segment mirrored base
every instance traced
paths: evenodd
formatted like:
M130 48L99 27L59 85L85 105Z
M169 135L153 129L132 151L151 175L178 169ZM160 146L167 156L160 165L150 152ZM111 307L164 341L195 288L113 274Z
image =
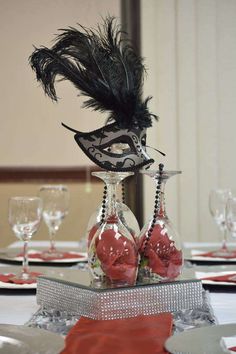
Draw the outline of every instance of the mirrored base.
M91 284L88 272L74 269L65 271L65 270L54 277L42 276L39 278L37 288L37 303L45 308L52 308L61 311L65 311L79 316L83 316L95 319L115 319L133 317L139 315L149 315L164 312L174 312L180 310L194 309L202 305L202 288L201 281L192 278L190 269L175 281L162 283L150 283L152 284L139 283L134 286L114 288L101 284Z

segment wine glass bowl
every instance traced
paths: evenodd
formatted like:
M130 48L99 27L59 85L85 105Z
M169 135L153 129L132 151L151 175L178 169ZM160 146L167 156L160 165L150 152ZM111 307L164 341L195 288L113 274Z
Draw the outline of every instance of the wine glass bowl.
M232 194L231 190L227 188L228 189L214 189L210 191L209 198L209 207L210 213L214 220L216 224L219 228L223 235L222 245L220 249L214 252L215 257L216 255L221 256L221 257L229 255L229 251L227 245L227 237L226 216L226 205L228 200L232 195Z
M64 255L56 249L55 240L55 236L68 212L69 206L69 192L67 186L63 185L42 185L39 191L39 195L42 199L43 203L43 219L47 227L49 232L50 246L48 250L44 251L44 258L50 258L54 257L56 258L60 258Z
M231 197L227 200L226 207L226 225L228 230L230 234L233 238L236 238L236 197Z
M11 197L9 200L9 204L8 217L9 223L14 233L17 238L24 242L23 253L23 261L21 274L16 276L17 279L30 280L35 280L34 276L30 273L28 263L28 257L27 250L28 242L37 231L41 220L42 212L42 200L37 197Z

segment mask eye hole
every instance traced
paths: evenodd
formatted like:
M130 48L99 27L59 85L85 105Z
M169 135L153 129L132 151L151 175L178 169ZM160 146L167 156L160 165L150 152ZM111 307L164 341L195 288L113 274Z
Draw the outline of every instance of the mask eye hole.
M97 149L109 156L115 158L119 158L127 155L136 154L136 150L135 146L131 137L127 135L122 135L124 136L119 136L102 145L97 146Z
M112 154L121 155L125 153L131 152L131 148L130 148L129 144L125 143L114 143L109 146L103 149L105 151Z

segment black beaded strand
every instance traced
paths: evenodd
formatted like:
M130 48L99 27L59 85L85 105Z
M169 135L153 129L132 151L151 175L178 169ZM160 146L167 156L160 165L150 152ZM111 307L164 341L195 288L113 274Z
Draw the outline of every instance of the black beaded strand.
M122 203L125 204L125 182L123 181L121 182L122 192Z
M145 256L146 247L151 237L156 221L157 216L157 212L159 212L160 208L160 203L161 187L164 164L159 164L159 175L157 184L156 188L155 199L153 217L152 222L144 242L144 247L143 252Z
M107 193L107 187L105 184L103 194L102 206L101 211L101 215L100 224L102 224L104 222L106 214L106 209Z

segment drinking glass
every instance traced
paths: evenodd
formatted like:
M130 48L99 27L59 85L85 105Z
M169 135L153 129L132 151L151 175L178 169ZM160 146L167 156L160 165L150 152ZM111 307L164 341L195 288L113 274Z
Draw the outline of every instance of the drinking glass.
M231 236L235 238L236 238L236 197L230 197L227 202L226 205L226 225Z
M228 249L227 244L227 237L226 216L226 205L227 201L231 196L232 194L230 189L215 189L210 192L209 199L209 206L210 212L213 218L223 235L222 245L220 249L214 252L215 257L216 256L221 256L219 257L229 256L230 252Z
M164 165L160 164L159 166L159 170L141 170L140 172L152 178L156 185L156 191L154 196L153 194L153 213L150 219L144 225L140 233L138 242L141 259L139 266L139 280L146 282L166 281L175 279L180 275L183 267L183 255L179 236L167 214L165 199L165 190L167 181L174 176L180 174L182 171L169 171L163 170Z
M63 253L59 252L56 247L55 240L55 236L61 225L63 220L68 213L69 205L69 193L68 188L64 185L44 185L40 187L39 194L43 202L43 219L48 228L49 233L50 245L49 249L44 252L44 258L59 258L63 257Z
M137 246L134 238L128 229L121 221L119 217L119 212L117 208L117 188L120 182L131 174L131 172L122 172L100 171L98 172L92 172L93 175L103 180L106 186L107 195L100 221L96 226L96 230L90 240L88 251L88 267L93 285L99 287L104 284L108 284L116 287L130 285L134 285L136 281L139 259Z
M35 280L35 277L31 274L29 270L27 248L28 250L28 242L37 231L40 223L42 212L42 200L37 197L13 197L9 199L9 223L16 237L23 241L24 244L23 249L23 258L22 269L20 274L15 276L17 279L28 280Z

